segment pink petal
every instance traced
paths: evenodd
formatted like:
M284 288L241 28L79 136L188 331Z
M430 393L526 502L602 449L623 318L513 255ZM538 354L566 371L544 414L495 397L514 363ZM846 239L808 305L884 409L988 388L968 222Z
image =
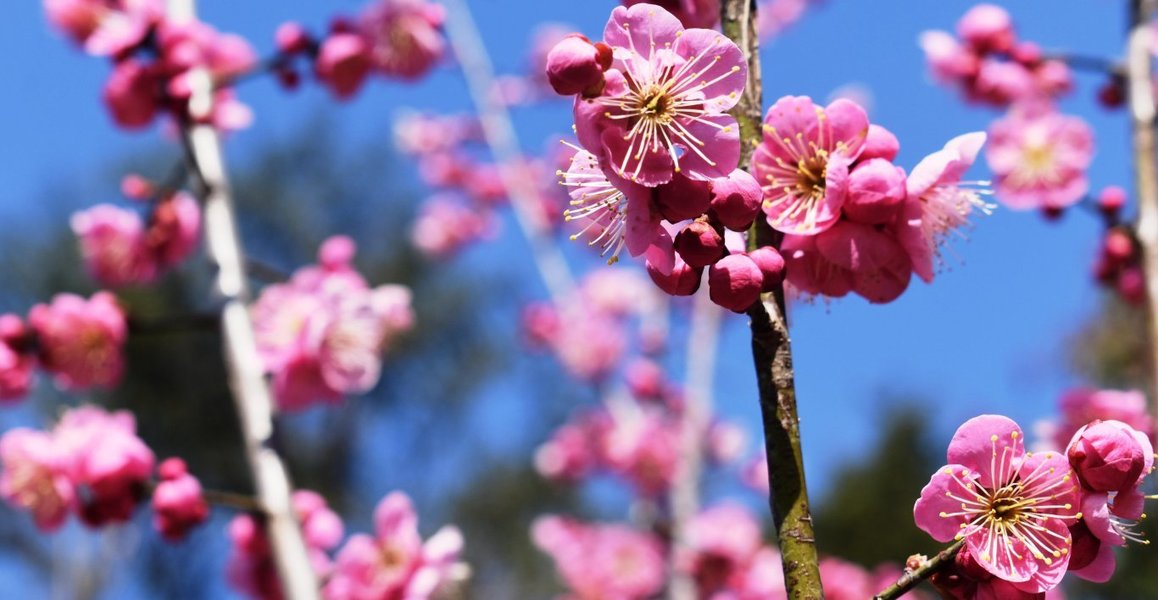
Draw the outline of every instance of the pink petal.
M625 48L646 58L651 56L653 48L663 48L676 42L684 28L677 18L665 10L651 4L640 4L627 8L619 5L613 10L604 30L603 41L616 49Z
M1006 480L1011 476L1012 465L1024 455L1023 434L1019 426L1010 418L998 415L982 415L968 420L958 428L947 449L947 459L950 464L960 464L981 474L980 482L983 487L994 488L994 475L1003 475ZM991 465L996 465L997 473L993 472ZM993 460L995 455L1004 461Z
M695 81L709 84L696 89L705 97L705 104L710 112L722 113L735 106L747 83L747 64L738 46L722 34L716 31L707 29L688 29L678 38L674 46L674 52L690 62L695 61L689 68L689 74L699 74Z
M962 475L969 470L960 465L949 464L937 471L923 489L914 507L914 517L916 525L938 541L945 542L953 540L961 530L960 525L966 521L961 517L943 517L942 515L961 511L960 501L952 498L950 494L960 497L967 497L973 494L958 481L958 477L969 480L977 476L971 470L969 475Z

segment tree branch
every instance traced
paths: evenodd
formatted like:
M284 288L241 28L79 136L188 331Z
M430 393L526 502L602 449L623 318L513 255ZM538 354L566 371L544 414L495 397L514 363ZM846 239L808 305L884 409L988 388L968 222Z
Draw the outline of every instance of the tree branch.
M952 563L964 544L964 539L957 541L931 559L926 561L918 568L908 572L904 575L893 585L874 596L872 600L893 600L900 597L915 587L922 581L927 579Z
M771 488L770 501L773 522L777 532L788 596L791 600L820 600L823 596L804 471L784 289L781 284L749 309L753 356L757 377ZM722 32L738 44L747 57L749 69L748 85L732 113L739 123L741 142L741 165L746 165L753 149L762 140L762 92L754 0L724 0L721 9ZM749 246L778 245L783 238L760 218L749 232Z

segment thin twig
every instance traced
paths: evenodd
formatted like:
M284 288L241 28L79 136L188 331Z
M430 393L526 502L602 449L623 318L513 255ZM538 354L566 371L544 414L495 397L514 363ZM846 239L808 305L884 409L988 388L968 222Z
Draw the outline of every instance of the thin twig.
M914 588L922 582L952 563L964 544L964 539L955 542L932 558L926 561L918 568L906 573L893 585L875 595L873 600L895 600Z
M1152 84L1151 33L1150 21L1155 9L1155 0L1131 0L1127 48L1127 88L1131 118L1135 181L1139 216L1136 229L1136 236L1142 251L1146 287L1149 336L1149 362L1152 410L1158 415L1158 159L1155 136L1155 96Z
M1127 66L1119 60L1103 56L1087 55L1069 52L1049 51L1043 54L1042 59L1047 60L1055 60L1063 62L1072 69L1090 72L1121 76L1126 74Z
M777 533L788 597L792 600L819 600L823 598L815 540L805 480L791 351L783 285L777 285L749 309L753 356L757 377L771 489L770 506ZM746 165L753 149L762 137L762 92L754 0L725 0L722 4L721 24L724 33L740 46L748 61L749 83L732 113L739 123L741 143L741 165ZM749 246L778 245L783 237L770 228L764 220L758 219L749 234Z
M275 408L265 377L246 303L249 297L244 254L240 243L231 193L218 136L212 126L201 123L212 112L214 91L211 75L202 67L191 72L189 78L192 94L188 105L194 123L182 123L182 138L196 195L203 200L206 255L217 269L213 291L222 299L221 327L228 376L238 414L247 460L253 479L257 502L266 516L271 551L285 597L290 600L318 600L319 586L291 501L292 487L286 467L275 447L273 419ZM177 24L196 21L196 0L168 0L168 17Z
M209 504L231 508L240 511L260 514L264 514L261 504L253 497L249 495L233 492L210 489L202 489L202 498Z

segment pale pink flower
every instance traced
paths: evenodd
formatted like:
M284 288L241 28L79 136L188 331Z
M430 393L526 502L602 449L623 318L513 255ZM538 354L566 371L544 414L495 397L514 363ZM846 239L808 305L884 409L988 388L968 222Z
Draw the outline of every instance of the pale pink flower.
M763 141L757 146L752 159L752 172L764 190L763 208L772 227L786 233L801 235L813 235L832 227L841 216L841 209L848 197L848 180L850 167L860 155L869 130L869 122L863 109L848 100L838 100L823 108L815 106L808 97L783 97L769 109L765 118Z
M655 497L667 490L674 479L680 458L680 431L669 420L654 412L649 411L635 415L612 415L613 421L602 440L602 453L608 467L628 480L642 496Z
M326 600L426 600L452 583L455 565L463 543L461 535L454 526L445 526L424 543L417 529L417 516L408 497L399 492L392 492L380 502L374 513L375 535L355 534L349 538L336 557L333 574L322 591Z
M321 578L328 577L332 570L333 564L328 553L339 545L345 533L344 525L339 516L331 509L321 495L311 490L302 489L294 491L291 501L295 516L301 524L303 538L306 544L312 568Z
M6 431L0 438L0 494L8 503L17 508L29 512L37 527L46 531L52 531L61 526L76 507L77 499L76 491L68 473L69 457L65 450L57 445L49 433L22 428Z
M1090 127L1080 118L1060 114L1047 104L1016 107L1005 117L993 123L989 131L990 143L986 151L987 161L995 176L996 197L1008 207L1019 210L1038 208L1062 209L1079 201L1088 191L1086 172L1094 154L1094 138Z
M1022 431L1012 420L1002 416L984 415L969 420L958 429L947 450L948 464L934 475L914 507L916 524L940 542L965 539L965 552L989 573L1025 592L1038 593L1056 587L1067 569L1072 541L1068 526L1079 518L1079 487L1074 473L1064 455L1053 452L1027 454L1024 449Z
M164 15L164 3L160 0L44 0L44 7L50 22L83 46L88 53L97 56L118 55L141 43L154 25L160 22Z
M602 95L594 99L577 98L574 111L578 137L582 145L618 176L650 188L668 182L677 172L698 180L725 176L736 168L739 155L739 132L735 119L725 113L736 104L747 80L747 66L738 47L721 33L704 29L685 29L678 19L660 7L639 3L631 8L615 7L605 28L603 42L613 48L613 65L606 73L606 86Z
M980 67L980 60L976 54L964 46L948 32L937 30L929 30L921 33L917 42L925 53L926 61L934 78L944 84L954 84L966 78L975 77Z
M180 263L195 250L199 242L201 231L201 211L196 199L187 192L179 191L158 201L154 208L145 233L145 242L159 268L170 268Z
M441 30L445 18L443 6L426 0L375 0L361 15L357 24L358 30L370 43L370 54L374 68L387 76L410 80L419 78L431 69L444 54L446 43Z
M178 458L170 458L161 463L158 470L160 479L152 493L152 507L154 511L154 526L166 540L178 541L184 538L190 530L206 520L210 510L203 496L200 482L188 472L184 461Z
M761 0L758 5L757 16L757 29L758 35L762 41L770 40L780 34L802 18L807 8L812 5L817 3L817 0Z
M66 389L81 389L91 387L109 388L119 382L124 368L122 350L127 334L126 316L113 295L107 292L98 292L88 300L72 294L57 294L51 304L38 304L30 310L28 321L38 340L39 356L42 367L53 374L57 384Z
M986 137L982 131L957 136L945 144L944 148L924 158L910 173L907 180L907 193L898 238L913 260L913 271L926 282L931 282L934 275L935 260L942 263L940 249L952 235L964 237L964 231L973 226L970 217L977 212L988 215L994 207L980 198L987 191L962 181L962 177L973 163Z
M553 433L550 439L536 450L534 457L534 464L538 473L549 480L569 482L576 482L587 476L595 467L600 458L596 452L595 441L602 433L598 428L597 418L586 418L582 416L562 426Z
M750 460L741 473L741 480L749 487L765 495L770 492L770 485L767 458L766 453L762 452L757 456Z
M572 600L644 600L652 597L662 589L665 581L664 555L663 547L653 535L636 531L626 526L614 524L587 524L555 516L545 516L537 518L532 527L532 538L535 544L554 559L557 571L571 593Z
M36 362L35 353L32 349L30 331L16 314L0 314L0 401L17 400L23 398L29 391L33 382L33 375Z
M430 256L442 259L447 258L462 250L469 243L495 235L498 225L490 212L477 210L446 195L436 195L422 204L411 231L411 240L418 249Z
M1011 17L1005 9L991 4L978 4L969 9L960 19L957 24L957 31L962 40L979 50L1005 52L1012 50L1016 38Z
M64 413L52 433L55 444L67 452L69 461L68 472L75 486L86 491L80 509L80 517L89 526L128 521L143 496L144 486L151 474L155 463L155 455L136 434L135 421L131 413L124 411L108 412L96 406L83 406Z
M1060 421L1054 433L1053 441L1056 449L1066 448L1078 430L1094 420L1113 420L1125 423L1149 436L1154 434L1153 422L1148 410L1146 397L1143 392L1136 390L1100 390L1089 388L1075 388L1064 393L1059 400Z
M860 600L874 596L878 590L874 587L875 581L868 571L858 565L833 557L826 557L820 560L819 568L826 599L835 600Z

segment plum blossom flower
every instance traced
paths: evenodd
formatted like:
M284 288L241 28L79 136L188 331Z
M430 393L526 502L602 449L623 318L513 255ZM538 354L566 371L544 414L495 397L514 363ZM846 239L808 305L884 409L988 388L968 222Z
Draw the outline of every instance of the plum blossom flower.
M777 101L767 112L764 122L764 134L752 157L752 173L763 186L764 196L763 207L771 227L789 234L812 235L828 229L840 218L842 207L848 196L849 167L859 157L869 130L868 118L863 109L851 101L840 99L823 108L814 105L810 98L786 96Z
M73 214L69 224L78 239L82 258L90 275L104 285L119 286L153 281L161 272L178 264L196 248L200 233L200 209L195 199L187 193L179 192L160 199L153 208L147 224L134 211L107 204L101 204Z
M984 570L1024 592L1039 593L1057 586L1069 563L1072 541L1068 526L1080 518L1078 481L1065 456L1055 452L1025 453L1021 428L1004 416L984 415L969 420L958 429L947 450L948 464L937 472L923 490L913 510L917 525L939 541L965 539L965 551Z
M50 22L83 46L88 53L96 56L117 55L141 43L154 25L160 22L164 15L164 3L160 0L44 0L44 7Z
M441 28L445 19L444 10L441 5L425 0L376 0L363 12L357 23L358 30L370 43L369 53L373 67L385 75L408 80L417 79L431 69L444 53L446 44Z
M1010 208L1018 210L1038 208L1063 209L1079 201L1088 190L1087 170L1094 152L1094 138L1090 127L1080 118L1061 114L1045 103L1016 107L1005 117L993 123L989 132L990 143L986 151L987 161L995 176L995 187L997 199Z
M184 462L177 457L164 460L159 467L160 482L156 486L152 495L152 505L154 512L154 526L164 538L174 541L183 539L189 530L205 521L209 513L209 508L203 496L200 482L188 472Z
M749 510L738 504L724 503L703 510L687 523L685 534L686 544L677 559L677 567L694 575L700 591L700 597L709 597L735 580L761 548L762 535L759 523Z
M15 507L29 512L38 528L47 531L55 530L65 522L77 503L76 489L68 473L69 458L65 450L56 444L49 433L23 428L17 428L5 432L0 438L0 496Z
M134 416L127 411L108 412L96 406L83 406L64 413L52 432L55 444L64 449L69 457L69 476L74 485L86 492L80 507L80 518L90 526L99 526L111 522L123 522L130 519L133 511L144 495L144 486L152 472L155 462L154 454L137 435Z
M463 543L459 529L446 525L423 543L417 528L417 516L408 497L399 492L392 492L379 503L374 513L375 535L354 534L337 554L333 574L323 590L326 600L427 600L454 583L457 562Z
M698 180L724 176L737 167L739 152L739 132L735 119L725 113L736 104L747 79L747 66L738 47L721 33L704 29L685 29L678 19L662 8L651 4L637 4L629 8L615 7L605 28L603 42L612 47L614 60L606 73L606 85L601 96L594 99L577 98L574 111L578 136L582 145L618 176L650 188L670 181L676 172Z
M618 524L588 524L555 516L542 516L532 524L532 539L537 546L553 558L557 571L569 589L574 600L593 600L607 598L626 600L643 600L656 594L663 588L665 577L663 545L654 536Z
M31 309L28 319L29 326L35 333L39 346L40 366L53 374L57 384L66 389L80 389L92 387L110 388L119 381L124 368L122 350L127 334L126 317L113 295L107 292L98 292L88 300L72 294L58 294L50 304L38 304Z
M680 20L684 27L693 28L712 28L719 21L720 9L720 0L655 0L649 3L664 9ZM643 3L645 0L624 0L622 5L629 7Z
M977 212L988 215L995 206L982 201L981 194L988 192L962 181L962 177L972 164L985 140L984 132L974 132L953 138L940 150L924 158L910 173L907 180L907 198L903 211L904 226L900 230L900 240L912 259L914 272L928 283L934 277L934 257L940 257L940 248L951 235L964 236L963 231L971 226L970 217Z
M1061 418L1054 431L1053 440L1055 449L1066 449L1077 432L1087 424L1096 420L1115 420L1126 424L1148 436L1154 433L1153 422L1149 413L1145 396L1140 390L1101 390L1089 388L1075 388L1064 393L1059 400L1058 408Z
M18 316L13 314L0 314L0 401L18 400L26 395L31 387L36 363L35 352L31 349L30 330Z

